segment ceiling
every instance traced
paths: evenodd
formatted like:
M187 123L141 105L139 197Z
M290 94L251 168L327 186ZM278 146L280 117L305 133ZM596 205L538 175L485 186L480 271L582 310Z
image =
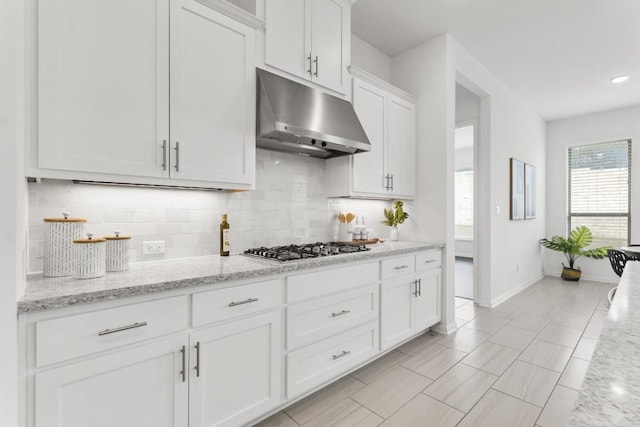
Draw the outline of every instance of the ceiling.
M545 119L551 120L640 104L640 0L359 0L352 8L352 32L391 57L443 33L448 33L508 87L522 98ZM615 85L608 80L620 74L627 74L631 77L626 83Z

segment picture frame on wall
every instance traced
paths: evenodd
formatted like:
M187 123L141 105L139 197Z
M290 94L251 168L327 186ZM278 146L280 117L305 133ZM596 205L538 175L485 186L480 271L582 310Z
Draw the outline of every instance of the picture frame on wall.
M525 175L524 179L525 187L525 204L524 219L536 219L536 170L535 166L525 163L524 170Z
M525 218L525 163L514 158L510 158L510 220L521 220Z

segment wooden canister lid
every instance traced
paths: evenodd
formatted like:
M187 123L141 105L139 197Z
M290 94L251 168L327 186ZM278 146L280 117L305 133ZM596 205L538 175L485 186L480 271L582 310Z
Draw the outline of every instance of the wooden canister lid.
M63 218L44 218L43 221L46 222L56 222L77 223L84 223L88 220L81 218L71 218L69 217L70 213L68 212L62 212Z
M126 240L131 239L131 236L122 236L120 235L120 231L114 231L115 236L104 236L103 238L107 240Z
M87 243L102 243L106 242L106 238L93 238L93 233L87 233L87 238L85 239L76 239L72 241L75 243L80 243L78 244Z

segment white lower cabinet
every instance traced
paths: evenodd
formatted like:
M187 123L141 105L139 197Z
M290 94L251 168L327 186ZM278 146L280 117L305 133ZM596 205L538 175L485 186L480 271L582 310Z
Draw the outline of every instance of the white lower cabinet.
M265 413L279 404L281 397L281 345L280 341L281 329L281 313L279 309L270 312L220 325L210 327L191 333L191 353L189 425L201 427L243 425Z
M138 427L142 426L175 427L188 425L188 384L183 374L183 353L188 347L188 334L184 334L148 344L137 346L64 366L39 372L35 376L35 426L40 427Z

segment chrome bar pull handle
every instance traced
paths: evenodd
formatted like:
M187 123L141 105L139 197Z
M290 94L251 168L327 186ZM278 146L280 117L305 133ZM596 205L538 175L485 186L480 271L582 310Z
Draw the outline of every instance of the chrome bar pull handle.
M176 156L175 163L175 168L176 172L179 172L180 158L179 160L180 150L180 144L177 140L176 142L175 147Z
M231 307L256 302L258 301L258 298L251 298L241 301L233 301L228 304L230 308Z
M408 265L402 265L398 266L395 266L394 269L396 270L400 270L405 269L409 267Z
M333 355L332 358L334 360L336 360L348 355L352 352L351 351L345 350L340 353L341 354L335 355Z
M418 284L418 296L421 296L421 279L419 279L417 280Z
M391 189L390 184L390 175L388 174L386 175L385 176L385 187L384 185L385 190L389 190Z
M342 311L335 313L337 312L332 313L332 317L337 317L345 315L351 312L349 311L351 310L342 310Z
M163 140L162 149L162 167L163 171L166 171L167 169L167 141L165 140Z
M196 372L196 377L199 377L200 375L200 342L197 342L194 347L196 350L196 363L194 367L194 369Z
M426 260L425 263L431 263L436 262L436 259L428 259L430 260Z
M415 287L414 286L415 291L412 294L417 298L419 296L418 285L418 280L415 280L411 283L413 283Z
M308 57L306 58L309 62L309 70L308 68L307 73L311 76L313 75L312 70L312 56L311 52L310 52Z
M136 322L136 323L124 326L111 329L106 329L102 331L98 332L98 336L101 336L119 332L136 328L142 327L147 325L147 322Z
M313 62L315 63L315 71L314 76L317 77L318 77L318 73L319 61L318 57L316 54L315 59Z
M390 176L390 183L391 181L390 190L392 190L393 192L394 186L394 176L392 173Z
M186 382L186 346L183 345L181 349L180 349L182 360L182 369L180 373L182 377L182 382Z

